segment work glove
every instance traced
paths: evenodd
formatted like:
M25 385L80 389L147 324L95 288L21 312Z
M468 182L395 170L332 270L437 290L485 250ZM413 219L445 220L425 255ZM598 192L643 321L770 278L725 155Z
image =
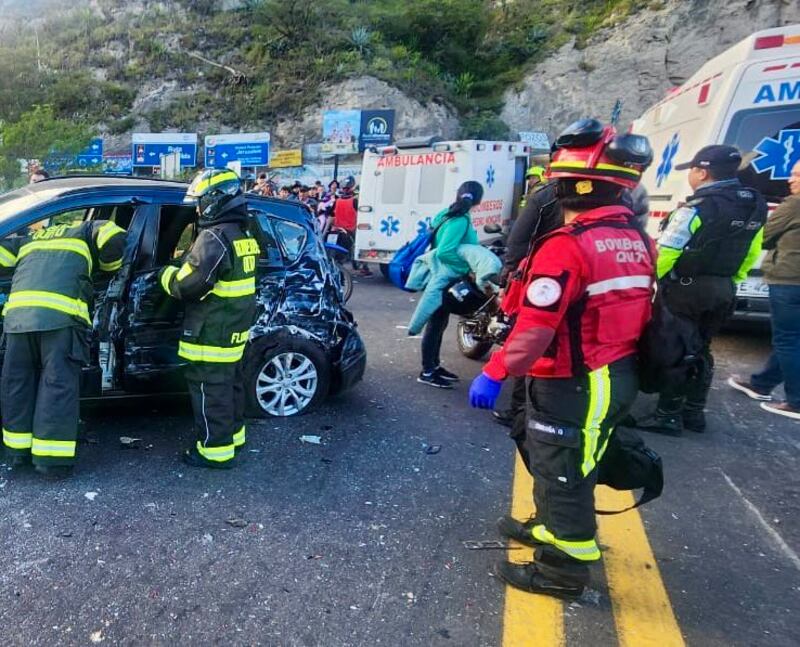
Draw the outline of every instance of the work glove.
M473 408L488 409L493 409L499 396L503 382L488 377L485 373L481 373L472 382L469 393L470 404Z

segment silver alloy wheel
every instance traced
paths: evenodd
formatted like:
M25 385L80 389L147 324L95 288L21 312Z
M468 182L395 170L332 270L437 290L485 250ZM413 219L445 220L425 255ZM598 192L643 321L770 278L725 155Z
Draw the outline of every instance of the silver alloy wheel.
M468 327L464 321L459 321L457 328L457 333L460 339L462 348L466 350L473 349L478 343L470 331L469 333Z
M301 352L288 351L279 354L267 361L263 366L256 379L256 395L259 406L270 415L278 417L292 416L301 412L310 404L317 392L319 380L318 372L313 362Z

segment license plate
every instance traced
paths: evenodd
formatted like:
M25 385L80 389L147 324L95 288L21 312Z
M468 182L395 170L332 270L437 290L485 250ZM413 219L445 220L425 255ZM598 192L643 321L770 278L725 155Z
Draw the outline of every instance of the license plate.
M767 298L769 295L769 286L761 278L748 278L737 287L737 296L749 298L756 297Z

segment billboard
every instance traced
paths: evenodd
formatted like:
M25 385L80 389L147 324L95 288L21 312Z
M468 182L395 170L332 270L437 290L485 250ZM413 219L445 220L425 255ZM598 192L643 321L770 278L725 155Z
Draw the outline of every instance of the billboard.
M258 133L244 133L220 135L213 135L205 137L205 167L212 167L225 168L230 162L238 162L243 166L265 166L269 163L270 135L267 131Z
M361 112L361 119L359 143L359 151L363 151L372 146L379 147L384 147L391 144L393 137L395 114L395 110L366 110Z
M324 153L345 155L357 153L361 128L361 110L338 110L336 111L324 111L323 116L323 144L322 149Z

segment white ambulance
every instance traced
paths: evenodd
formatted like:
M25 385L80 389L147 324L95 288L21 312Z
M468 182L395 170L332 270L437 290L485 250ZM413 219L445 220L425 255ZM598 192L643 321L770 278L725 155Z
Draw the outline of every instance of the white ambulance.
M633 132L648 136L655 152L655 161L644 175L643 182L649 194L651 214L649 229L655 236L662 218L666 216L692 193L688 180L688 173L673 170L676 164L690 160L696 151L709 144L736 145L748 165L741 176L745 183L761 191L773 206L788 194L787 180L792 167L800 158L800 24L757 32L708 62L682 86L674 89L632 125ZM767 287L755 269L749 278L739 286L736 314L739 319L768 319Z
M458 187L467 180L479 181L485 190L482 202L472 210L472 221L482 241L492 236L483 231L485 225L498 224L505 228L516 213L524 189L525 175L530 147L521 142L461 141L442 141L436 138L412 138L384 148L367 150L364 155L361 178L355 248L358 259L381 264L383 270L398 249L429 227L433 218L454 201Z

